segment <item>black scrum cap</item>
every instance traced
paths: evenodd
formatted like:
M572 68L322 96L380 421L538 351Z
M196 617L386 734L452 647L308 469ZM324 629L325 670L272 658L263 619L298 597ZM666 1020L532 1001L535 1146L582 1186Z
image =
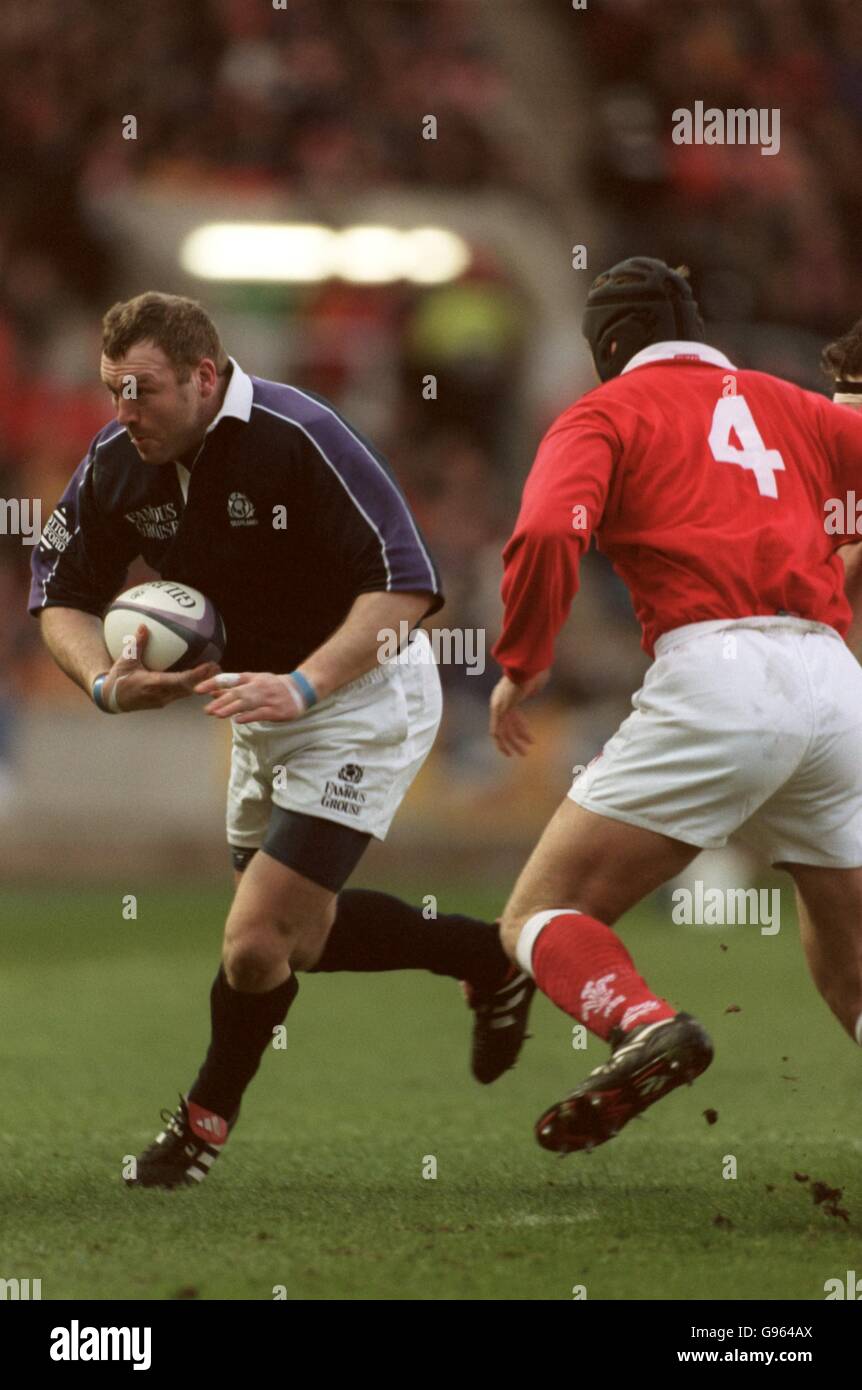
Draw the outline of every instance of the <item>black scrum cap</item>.
M602 382L614 377L638 351L652 343L669 340L703 341L703 325L688 280L663 262L649 257L633 257L619 263L596 278L588 294L582 322L582 331L591 349ZM616 350L611 354L611 343L616 342Z

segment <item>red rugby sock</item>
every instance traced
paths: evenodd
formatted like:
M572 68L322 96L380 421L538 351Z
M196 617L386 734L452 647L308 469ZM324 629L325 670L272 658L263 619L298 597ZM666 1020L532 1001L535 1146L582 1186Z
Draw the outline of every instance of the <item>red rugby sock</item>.
M585 914L566 912L551 919L540 932L533 946L532 967L537 985L556 1005L606 1041L617 1025L625 1032L637 1025L674 1017L678 1011L652 992L638 973L625 946L607 925Z

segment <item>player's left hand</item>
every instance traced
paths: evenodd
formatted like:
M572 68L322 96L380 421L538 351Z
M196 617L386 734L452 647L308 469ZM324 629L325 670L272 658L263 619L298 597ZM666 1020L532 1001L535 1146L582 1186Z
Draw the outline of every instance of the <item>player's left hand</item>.
M203 681L195 686L195 693L216 695L215 699L204 708L204 713L221 718L234 718L238 724L257 721L284 722L295 720L305 712L305 702L301 693L288 675L243 672L237 674L225 673Z
M543 671L519 685L506 676L502 677L492 693L490 703L490 732L499 750L507 757L513 754L524 756L534 741L524 717L517 707L525 700L536 694L544 688L550 676L550 671Z

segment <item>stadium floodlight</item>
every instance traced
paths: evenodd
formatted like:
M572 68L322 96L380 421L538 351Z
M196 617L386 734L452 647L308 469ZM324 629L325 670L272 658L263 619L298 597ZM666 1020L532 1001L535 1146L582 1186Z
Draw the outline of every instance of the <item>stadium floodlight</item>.
M289 282L316 282L330 277L334 258L333 244L338 236L332 229L314 224L243 223L213 223L198 228L185 239L180 252L180 262L184 269L200 278L226 281Z
M313 283L336 277L353 283L382 284L404 279L419 284L439 284L458 277L470 263L469 247L460 236L443 228L427 227L405 230L379 225L358 225L337 229L315 224L249 223L211 223L197 228L185 238L179 254L182 268L199 278L212 280L293 283Z
M424 227L403 233L406 254L405 265L405 278L420 284L438 284L457 278L469 266L470 254L468 246L460 236L444 228Z
M339 233L336 242L336 263L333 271L341 278L355 283L382 284L403 278L404 260L403 234L396 229L383 226L359 226L347 227Z

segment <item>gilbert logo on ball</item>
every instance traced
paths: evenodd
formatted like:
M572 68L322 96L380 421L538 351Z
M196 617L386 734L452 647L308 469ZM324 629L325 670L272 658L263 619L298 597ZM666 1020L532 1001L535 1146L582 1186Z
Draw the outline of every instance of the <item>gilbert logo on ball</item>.
M144 666L154 671L182 671L208 661L220 661L226 645L226 634L222 618L210 600L191 586L167 580L145 582L117 596L104 615L104 636L106 645L113 660L127 656L137 628L143 622L150 635L143 656Z

